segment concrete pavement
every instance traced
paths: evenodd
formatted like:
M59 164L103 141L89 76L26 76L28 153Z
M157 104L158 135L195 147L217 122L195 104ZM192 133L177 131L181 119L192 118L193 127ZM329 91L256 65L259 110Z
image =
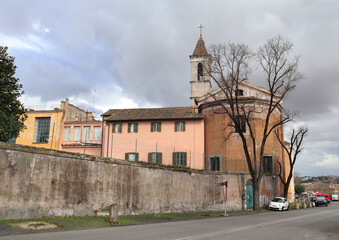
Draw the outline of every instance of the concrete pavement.
M255 240L270 239L284 240L309 239L339 239L339 203L335 202L326 207L320 207L295 211L290 211L282 212L274 211L266 213L231 217L186 221L173 222L156 224L107 228L63 232L41 233L35 234L0 237L0 240L27 239L27 240L58 239L105 239L131 240L135 239L160 240L158 239L179 240L212 239L247 239Z

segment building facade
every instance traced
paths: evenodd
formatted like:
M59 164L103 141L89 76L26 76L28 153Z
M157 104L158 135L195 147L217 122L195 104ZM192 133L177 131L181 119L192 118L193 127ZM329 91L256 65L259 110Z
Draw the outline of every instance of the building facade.
M26 112L27 116L25 123L26 129L22 130L16 140L16 144L45 148L49 149L83 153L84 152L83 147L79 149L79 145L85 145L83 140L87 141L88 149L89 147L88 153L98 155L101 153L101 128L102 122L95 121L92 112L88 112L69 103L69 99L67 97L65 101L61 101L60 108L55 108L52 110L42 110L37 107L36 109L31 108ZM81 139L74 141L74 136L78 137L77 133ZM100 137L100 141L96 140ZM93 140L96 144L93 145ZM100 126L100 133L98 132ZM85 135L85 130L86 132L86 138Z
M192 107L179 107L175 108L130 109L111 109L103 114L104 127L103 136L103 156L112 158L123 159L130 161L142 161L151 163L180 166L188 167L198 169L204 169L204 120L202 114L192 113Z

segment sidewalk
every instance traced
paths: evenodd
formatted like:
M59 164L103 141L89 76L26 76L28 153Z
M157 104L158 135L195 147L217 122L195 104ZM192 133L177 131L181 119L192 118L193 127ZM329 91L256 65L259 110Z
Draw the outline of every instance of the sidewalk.
M0 220L0 236L27 234L42 232L49 232L62 231L77 230L93 228L115 227L133 225L160 223L172 221L179 221L212 218L223 217L224 211L219 212L209 212L187 213L162 213L143 215L139 215L119 216L119 220L118 223L108 223L109 217L107 216L83 217L53 218L31 219L9 220ZM227 215L232 216L254 214L258 213L252 211L248 212L234 211L229 211ZM19 228L18 226L14 227L14 225L18 223L26 223L25 225L35 230L23 229ZM39 229L50 223L55 224L58 228ZM267 209L261 209L259 213L260 213L269 211Z

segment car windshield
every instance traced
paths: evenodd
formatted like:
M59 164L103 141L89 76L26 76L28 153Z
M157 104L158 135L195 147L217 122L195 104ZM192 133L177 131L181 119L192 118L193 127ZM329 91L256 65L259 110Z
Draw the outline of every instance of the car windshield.
M279 198L275 198L271 201L274 202L283 202L283 199Z
M325 197L321 196L317 197L317 200L325 200Z

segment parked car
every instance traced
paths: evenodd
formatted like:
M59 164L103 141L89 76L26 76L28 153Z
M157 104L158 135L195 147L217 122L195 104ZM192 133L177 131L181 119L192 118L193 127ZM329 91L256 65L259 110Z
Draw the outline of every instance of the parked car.
M317 197L315 196L310 196L310 198L309 198L311 202L314 202L315 201Z
M319 196L315 199L314 203L315 201L315 206L318 206L323 205L328 206L328 200L323 196Z
M333 194L332 197L332 201L339 201L339 196L335 194Z
M320 193L313 195L318 197L319 196L324 196L327 200L329 204L331 200L331 199L329 194L327 193Z
M275 197L269 204L269 209L275 210L279 210L281 211L285 210L289 210L289 204L286 198L282 197Z

